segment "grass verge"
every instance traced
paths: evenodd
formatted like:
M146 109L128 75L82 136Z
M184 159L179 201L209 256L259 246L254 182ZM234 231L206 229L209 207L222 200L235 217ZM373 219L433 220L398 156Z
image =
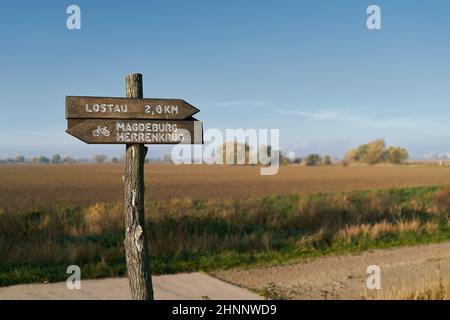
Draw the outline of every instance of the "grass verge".
M332 254L353 253L375 248L390 248L398 246L440 242L450 239L449 211L450 205L450 191L440 186L325 194L276 196L257 199L196 201L189 198L146 203L146 221L152 258L152 269L154 274L221 269L280 263ZM0 209L0 287L21 283L62 281L67 279L66 268L73 264L80 266L83 279L125 275L126 271L123 248L123 211L121 205L100 203L89 207L64 207L52 209L31 209L20 212L8 212Z

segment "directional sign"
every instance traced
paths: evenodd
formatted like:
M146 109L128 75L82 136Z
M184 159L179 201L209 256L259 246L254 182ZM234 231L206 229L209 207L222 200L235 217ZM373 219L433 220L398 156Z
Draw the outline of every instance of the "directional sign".
M203 137L202 122L190 117L191 120L178 121L170 120L151 120L107 119L69 119L67 133L89 144L189 144L203 144Z
M202 123L191 116L200 111L182 99L143 99L142 74L134 73L126 76L125 86L127 98L72 96L66 96L66 117L68 121L67 133L88 144L126 144L125 171L123 178L124 188L125 238L124 242L127 261L127 268L132 298L136 300L153 300L153 291L149 266L150 259L147 244L141 234L145 234L144 213L144 164L148 149L142 144L203 144L203 132ZM138 236L133 230L141 231Z
M94 97L72 96L66 96L66 118L69 119L163 119L184 120L200 111L190 104L180 99L151 99L129 98Z

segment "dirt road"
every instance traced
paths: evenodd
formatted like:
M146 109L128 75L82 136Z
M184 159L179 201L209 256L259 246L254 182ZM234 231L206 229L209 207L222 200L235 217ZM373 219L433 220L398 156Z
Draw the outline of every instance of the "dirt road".
M445 283L450 283L450 242L445 243L385 250L379 250L351 256L336 256L321 258L305 263L298 263L272 267L243 270L236 269L214 272L215 276L226 281L251 289L261 289L271 282L275 283L285 297L292 299L345 299L378 298L396 298L422 287L426 287L436 283L440 278ZM381 269L381 290L367 290L368 273L366 268L371 265L378 265Z
M320 258L310 261L263 268L235 269L214 272L213 274L217 279L202 273L197 273L157 276L153 277L156 299L201 299L206 296L212 299L237 299L248 300L261 298L256 294L241 287L257 290L264 288L269 283L275 283L285 298L294 299L338 299L399 298L416 289L430 286L440 279L446 284L450 284L450 242L445 243L385 250L377 250L356 255L336 256ZM82 290L68 290L65 283L22 285L0 288L0 299L130 299L130 295L127 278L113 278L98 280L82 280ZM371 265L378 265L381 269L381 290L368 290L366 285L368 276L367 267Z
M233 299L244 300L253 300L262 298L256 294L247 290L232 285L202 273L183 274L156 276L153 279L155 298L159 300L197 300L207 297L211 299L218 299L229 300ZM127 278L110 278L109 279L93 280L81 280L81 290L68 290L65 282L46 284L40 284L20 285L0 288L0 299L37 299L41 300L48 299L68 299L81 300L104 299L131 299L131 296Z

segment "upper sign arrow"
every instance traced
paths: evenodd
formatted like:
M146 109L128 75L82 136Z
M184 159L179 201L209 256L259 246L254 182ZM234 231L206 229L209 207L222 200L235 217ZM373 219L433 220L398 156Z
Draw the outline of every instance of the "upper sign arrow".
M180 120L185 119L199 112L199 110L185 101L180 99L151 99L129 98L107 97L66 96L66 119L99 119L103 118L116 119L163 119Z

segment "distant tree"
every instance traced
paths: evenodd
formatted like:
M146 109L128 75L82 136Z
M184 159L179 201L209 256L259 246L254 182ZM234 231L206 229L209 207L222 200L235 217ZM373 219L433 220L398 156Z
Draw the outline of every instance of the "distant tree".
M50 163L50 159L47 159L49 158L42 156L38 156L40 157L34 157L32 160L33 163L45 164L49 164Z
M280 164L283 165L287 165L291 163L292 163L291 158L287 156L281 152L280 153Z
M298 164L300 164L302 162L302 158L298 158L298 157L294 159L293 162L293 163Z
M17 157L16 155L15 162L18 163L24 163L26 161L24 156L18 155Z
M111 163L116 164L123 163L125 162L125 158L122 156L118 157L112 157L110 161Z
M399 147L390 147L386 148L385 141L382 139L378 139L365 144L360 145L357 149L352 149L347 152L344 158L344 163L347 165L351 163L357 162L371 164L371 165L385 162L387 163L400 164L404 162L408 159L408 153L406 149Z
M52 156L51 163L54 164L58 164L62 163L62 160L60 155L59 154L55 154Z
M62 161L64 163L75 163L76 161L76 160L69 156L65 156Z
M406 149L399 147L390 147L386 150L385 155L385 161L394 164L400 164L405 162L408 158L409 157L408 152Z
M322 161L322 159L320 155L318 154L310 154L308 155L307 155L304 161L304 164L308 166L314 166L319 165Z
M384 161L385 151L385 144L384 140L380 139L368 143L365 148L366 153L364 158L363 156L363 161L369 164L375 164L380 163Z
M358 154L358 150L354 149L350 149L345 155L344 160L346 163L346 164L354 162L358 162L359 161Z
M98 164L102 164L106 162L107 162L108 158L106 155L101 154L99 155L95 155L94 158L94 162Z
M224 164L250 164L250 145L246 144L239 143L235 141L228 141L218 148L217 153L219 159L222 158ZM239 160L238 156L243 156L244 158L242 159L244 163L238 163L240 159Z
M332 165L331 157L329 155L325 155L322 160L322 164L325 165Z
M363 144L357 147L356 152L355 157L356 161L361 162L366 162L367 158L367 144Z

